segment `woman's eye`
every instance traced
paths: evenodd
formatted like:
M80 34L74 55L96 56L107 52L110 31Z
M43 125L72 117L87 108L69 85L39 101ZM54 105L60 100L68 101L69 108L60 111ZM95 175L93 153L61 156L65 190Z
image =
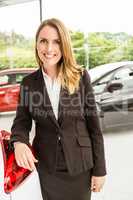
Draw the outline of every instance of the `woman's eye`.
M41 43L45 43L48 42L44 39L41 39L40 42Z
M57 44L60 44L60 40L55 40L56 45Z

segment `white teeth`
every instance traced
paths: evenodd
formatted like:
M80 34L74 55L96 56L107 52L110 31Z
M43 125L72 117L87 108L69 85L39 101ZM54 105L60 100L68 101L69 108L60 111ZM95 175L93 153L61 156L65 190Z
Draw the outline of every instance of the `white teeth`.
M55 55L51 55L45 54L45 57L48 58L53 58L54 56Z

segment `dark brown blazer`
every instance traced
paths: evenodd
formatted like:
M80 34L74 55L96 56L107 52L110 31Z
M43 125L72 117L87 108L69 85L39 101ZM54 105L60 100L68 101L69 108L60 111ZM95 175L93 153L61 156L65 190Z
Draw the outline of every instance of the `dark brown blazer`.
M33 141L33 146L36 156L39 161L40 166L47 169L51 173L55 171L55 169L57 158L57 151L59 139L61 140L69 173L73 176L89 169L92 169L92 174L96 176L102 176L106 174L105 164L104 149L103 139L101 131L97 114L95 102L89 75L86 69L81 77L79 90L74 93L75 94L69 95L67 89L61 88L59 101L58 120L56 120L50 101L47 91L45 83L43 77L41 69L38 70L24 78L21 85L20 96L15 119L11 131L12 133L11 138L11 142L18 141L28 144L29 142L29 133L31 129L32 125L32 120L36 121L35 122L36 135Z

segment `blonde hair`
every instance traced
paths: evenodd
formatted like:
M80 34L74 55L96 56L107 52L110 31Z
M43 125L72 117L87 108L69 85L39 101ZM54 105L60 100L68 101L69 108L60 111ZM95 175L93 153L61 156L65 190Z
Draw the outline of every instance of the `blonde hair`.
M37 42L39 34L43 27L47 25L55 28L57 31L59 35L61 44L62 57L58 64L58 76L61 82L61 85L68 90L69 93L72 94L76 91L74 90L78 90L79 86L80 76L81 78L81 73L83 72L83 68L77 64L74 56L71 44L71 39L68 31L64 24L59 20L54 18L50 18L52 19L48 19L42 22L39 27L36 34L36 45L35 49L36 59L39 65L39 66L43 67L43 64L38 55L37 48Z

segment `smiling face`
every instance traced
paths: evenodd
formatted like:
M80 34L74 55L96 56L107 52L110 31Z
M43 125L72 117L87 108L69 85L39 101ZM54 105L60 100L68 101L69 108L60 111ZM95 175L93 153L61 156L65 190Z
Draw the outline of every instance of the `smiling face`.
M47 25L43 27L39 33L37 40L37 49L38 55L41 61L42 62L45 69L49 69L57 66L57 64L60 60L62 56L60 44L60 40L59 35L57 31L54 27Z

